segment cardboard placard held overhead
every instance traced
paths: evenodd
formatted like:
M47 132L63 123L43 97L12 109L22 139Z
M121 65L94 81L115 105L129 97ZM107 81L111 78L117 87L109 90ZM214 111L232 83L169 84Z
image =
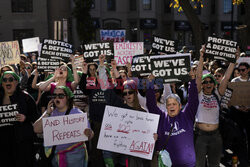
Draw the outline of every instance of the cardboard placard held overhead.
M43 126L44 142L44 146L50 146L62 144L84 141L88 140L88 137L84 134L84 130L86 129L88 124L87 121L88 121L86 112L81 114L74 114L59 116L44 118L42 120Z
M121 42L117 43L114 43L114 57L118 66L125 66L127 62L131 63L132 61L133 56L138 55L140 55L144 53L144 43L142 42Z
M4 65L19 64L20 62L20 50L18 41L9 41L7 42L0 42L0 67L2 67Z
M12 126L17 122L16 118L16 114L20 113L18 111L18 105L16 104L9 104L11 105L6 105L0 106L0 128L6 126Z
M122 108L115 107L111 106L106 106L103 119L100 133L97 148L100 149L114 152L129 155L146 159L151 160L154 151L155 141L152 135L157 132L157 129L159 121L159 115L155 114L147 113L139 111Z
M85 44L83 45L84 53L83 51L84 58L87 63L92 62L98 62L99 60L99 55L104 54L106 55L106 59L109 64L111 61L111 59L114 59L114 54L113 43L107 42L103 42L105 43L97 43Z
M36 37L32 38L22 39L23 52L25 53L34 52L38 51L39 50L38 46L39 48L40 41L39 37Z
M175 41L171 40L166 40L166 39L155 36L153 36L152 45L152 51L156 53L160 52L168 54L172 54L176 53L176 50Z
M234 63L236 62L236 58L235 54L237 49L236 50L237 42L230 40L214 37L209 36L208 39L205 52L206 56L207 56L212 59L216 59L220 60L227 61Z
M250 107L250 82L230 82L229 84L228 82L228 87L233 90L232 98L231 99L229 103L229 105L236 105L240 106L241 105Z
M106 42L110 41L111 42L124 42L125 40L126 34L126 30L100 30L100 35L101 41Z
M151 74L151 69L150 56L148 55L137 55L133 57L131 66L132 76L138 77L141 76L139 77L147 76Z
M152 74L154 75L156 79L160 79L163 78L163 83L182 82L188 82L190 79L189 72L191 68L190 67L191 54L187 53L189 54L183 54L165 55L161 55L151 56L151 64Z

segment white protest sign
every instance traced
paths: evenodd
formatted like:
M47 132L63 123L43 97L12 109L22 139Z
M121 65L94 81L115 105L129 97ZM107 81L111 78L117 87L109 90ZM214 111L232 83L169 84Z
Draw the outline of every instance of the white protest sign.
M237 60L236 64L237 62L237 68L238 66L241 62L245 62L249 64L250 66L250 57L241 57Z
M88 140L87 136L84 135L84 131L87 127L87 116L86 112L81 114L74 114L59 116L44 118L43 119L43 126L44 142L44 146L51 146L55 145L64 144Z
M25 53L38 51L40 49L38 48L40 43L39 37L35 37L33 38L22 39L23 51Z
M4 65L19 64L20 62L20 52L19 45L18 41L10 41L8 42L0 42L0 67Z
M155 143L153 136L154 133L157 133L158 124L159 120L159 115L138 111L110 106L106 106L99 138L97 148L100 149L129 155L142 158L151 160L154 149Z
M125 41L126 31L127 30L100 30L100 35L101 41L108 41L119 42L123 42Z
M138 55L140 55L144 53L144 43L142 42L120 42L118 43L114 43L114 57L116 61L118 66L122 66L126 65L127 62L131 63L132 61L133 56Z

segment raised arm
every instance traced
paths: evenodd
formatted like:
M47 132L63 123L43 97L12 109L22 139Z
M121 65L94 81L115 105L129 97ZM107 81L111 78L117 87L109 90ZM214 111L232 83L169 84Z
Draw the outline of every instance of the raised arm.
M39 85L39 89L42 91L49 91L51 88L50 84L56 80L54 79L58 76L59 72L59 68L57 69L56 69L54 74L53 77L52 76L49 80L42 82L41 82L37 85Z
M202 48L200 50L200 55L199 62L196 73L196 85L197 83L198 94L201 90L202 82L202 78L203 68L204 56L203 58L205 51L205 45L202 45Z
M235 63L230 63L230 64L227 69L225 75L223 77L218 89L220 95L223 96L227 87L228 82L235 67ZM237 62L237 58L238 59L240 55L240 50L238 46L236 53L235 52L236 60Z
M75 56L73 55L71 55L71 61L73 73L74 81L71 83L71 87L74 91L79 83L79 76L77 72L77 69L75 65Z

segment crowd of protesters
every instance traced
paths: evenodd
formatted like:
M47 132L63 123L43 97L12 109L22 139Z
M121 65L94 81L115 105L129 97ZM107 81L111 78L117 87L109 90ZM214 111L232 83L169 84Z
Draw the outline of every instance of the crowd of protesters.
M250 149L248 145L250 137L250 106L230 106L226 108L219 105L221 100L225 93L228 82L249 82L249 65L246 61L239 64L213 60L204 60L205 45L201 47L199 59L191 61L192 67L190 73L190 82L165 84L161 85L154 83L154 77L151 73L145 80L150 84L138 90L138 84L142 81L136 76L132 76L130 62L125 66L118 67L114 59L110 64L105 62L105 55L99 55L99 63L89 63L83 62L83 67L75 67L74 56L71 56L71 62L61 62L60 67L53 72L41 72L37 70L37 60L34 55L30 56L21 55L21 62L17 65L5 65L0 68L0 105L18 104L19 112L16 116L17 122L12 126L0 127L1 136L0 141L2 150L0 158L2 164L13 167L22 166L20 167L47 166L51 165L55 167L59 166L78 167L88 166L95 167L141 167L158 166L158 160L159 152L164 148L168 151L174 167L216 167L220 165L221 160L225 154L224 150L228 148L239 158L239 166L247 167L250 157L248 153ZM145 112L160 114L160 119L157 134L151 134L156 142L156 147L151 161L140 158L97 149L97 145L106 104L108 105ZM84 131L89 140L85 142L80 142L58 145L54 147L45 147L43 152L43 145L39 146L33 144L42 142L43 136L42 118L82 113L87 112L89 121L88 126ZM74 95L76 91L84 96L83 100L74 103ZM240 57L240 50L237 48L236 59ZM187 52L187 48L183 47L182 52ZM175 128L177 121L179 130ZM81 55L81 50L75 53ZM123 86L118 87L119 83Z

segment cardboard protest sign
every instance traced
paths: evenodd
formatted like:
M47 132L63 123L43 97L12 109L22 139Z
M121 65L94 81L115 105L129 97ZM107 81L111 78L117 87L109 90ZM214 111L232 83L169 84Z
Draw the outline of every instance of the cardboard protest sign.
M189 54L183 54L167 55L163 55L151 56L151 63L152 73L155 77L157 79L163 78L163 83L180 82L188 82L190 79L189 75L190 67L191 54L187 53Z
M132 76L141 76L141 77L150 75L151 73L151 69L150 56L148 55L137 55L133 57L131 67Z
M106 41L115 42L124 42L125 40L126 34L126 30L100 30L100 35L101 41L106 42L104 41L108 42Z
M4 65L19 64L20 62L20 52L19 45L18 41L10 41L8 42L0 42L0 67Z
M0 127L7 126L12 126L17 122L16 118L16 114L20 113L18 111L18 105L16 104L9 104L11 105L6 105L0 106Z
M236 64L237 62L237 68L238 66L241 62L245 62L249 64L250 66L250 57L241 57L237 60Z
M74 63L76 67L83 67L83 64L84 60L83 55L77 55L76 54Z
M133 110L121 108L110 106L106 106L102 124L97 147L99 149L120 153L151 160L155 144L154 137L153 139L153 134L157 132L157 130L159 119L159 115Z
M230 82L229 84L228 82L228 87L233 90L233 94L231 99L228 105L237 105L250 106L250 82Z
M22 39L23 52L25 53L34 52L38 51L39 47L38 49L40 42L39 37L36 37L32 38Z
M87 127L88 123L87 122L88 120L86 112L81 114L74 114L59 116L44 118L42 119L43 125L44 142L44 146L50 146L62 144L84 141L88 140L88 137L84 135L84 131Z
M229 88L228 87L225 91L225 92L224 96L222 96L220 105L221 105L222 108L224 108L228 109L228 104L231 99L233 92L233 90Z
M237 42L225 39L217 38L218 37L213 37L209 36L208 39L205 52L206 56L207 56L212 59L217 59L225 61L229 61L230 62L235 63L236 59L235 53L237 49L236 50Z
M62 41L55 40L49 39L44 39L44 40L42 44L41 57L42 58L52 59L62 61L67 63L69 60L70 56L73 52L73 46L70 44L66 42Z
M120 42L118 43L114 43L114 57L118 66L122 66L126 65L127 62L131 63L134 55L140 55L144 53L144 43L142 42Z
M171 40L167 40L156 36L153 36L152 45L152 51L156 53L159 52L165 53L168 54L172 54L176 53L176 50L175 41Z
M103 42L105 43L98 43L86 44L85 43L83 47L84 51L83 53L85 61L88 63L91 62L95 62L99 61L99 55L104 54L106 55L106 59L109 64L114 57L113 50L113 43L107 42Z

